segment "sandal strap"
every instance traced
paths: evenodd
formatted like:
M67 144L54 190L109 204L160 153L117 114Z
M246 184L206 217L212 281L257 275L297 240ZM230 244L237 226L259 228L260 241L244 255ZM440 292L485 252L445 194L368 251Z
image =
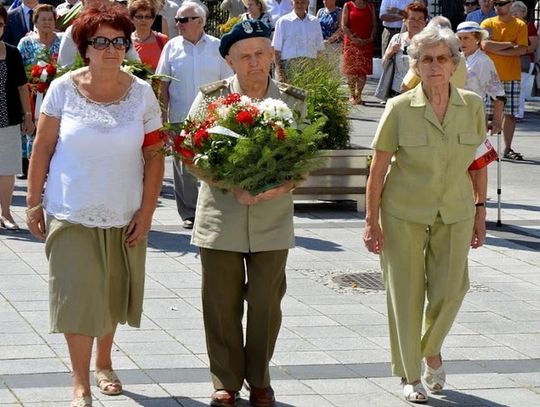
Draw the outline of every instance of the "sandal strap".
M122 384L118 377L114 371L115 370L107 370L103 369L105 370L96 371L94 375L95 377L96 384L101 391L105 394L114 395L122 393ZM111 386L115 385L120 388L117 390L106 390Z
M71 405L71 407L92 407L92 397L90 396L82 396L84 397L79 397L72 400Z
M437 392L441 391L444 387L446 379L446 374L442 364L438 369L434 369L425 364L425 371L423 377L425 383L429 389L433 392Z
M421 382L416 384L412 384L404 383L403 386L403 394L405 399L410 402L417 403L426 403L428 400L428 396L426 391Z

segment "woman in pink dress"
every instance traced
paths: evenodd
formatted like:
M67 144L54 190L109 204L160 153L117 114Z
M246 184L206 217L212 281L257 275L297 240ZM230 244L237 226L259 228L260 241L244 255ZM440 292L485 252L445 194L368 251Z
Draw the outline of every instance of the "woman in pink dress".
M366 76L372 73L373 43L376 30L376 22L375 11L372 5L366 0L356 0L347 2L344 6L342 14L342 27L344 34L342 72L347 76L350 93L350 102L353 104L363 104L362 97L362 93L366 80Z

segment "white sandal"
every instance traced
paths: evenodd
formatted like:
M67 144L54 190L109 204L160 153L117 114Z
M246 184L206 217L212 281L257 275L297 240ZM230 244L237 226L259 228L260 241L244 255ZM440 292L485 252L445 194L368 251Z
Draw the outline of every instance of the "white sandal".
M435 369L429 367L425 362L425 370L423 375L423 379L430 392L435 394L439 393L443 390L445 383L446 375L442 363L439 368Z
M415 384L406 383L406 380L402 378L403 392L404 398L408 401L414 403L427 403L428 399L427 393L420 380Z

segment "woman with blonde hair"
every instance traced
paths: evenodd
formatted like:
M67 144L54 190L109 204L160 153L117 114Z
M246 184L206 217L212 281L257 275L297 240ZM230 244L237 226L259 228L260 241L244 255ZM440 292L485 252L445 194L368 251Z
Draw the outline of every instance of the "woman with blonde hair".
M248 11L240 15L242 21L250 19L259 20L263 22L270 27L273 27L273 23L271 17L269 13L267 13L267 8L265 0L242 0Z

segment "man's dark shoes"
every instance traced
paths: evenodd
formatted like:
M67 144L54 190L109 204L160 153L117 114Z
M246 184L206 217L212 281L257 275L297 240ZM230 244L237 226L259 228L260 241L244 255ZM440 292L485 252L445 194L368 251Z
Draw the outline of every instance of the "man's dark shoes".
M237 400L239 396L239 392L222 389L214 391L211 397L211 406L216 407L233 407L237 406Z
M183 222L183 228L186 229L193 229L194 221L194 217L189 217L191 218L186 218Z
M274 405L275 401L274 392L271 386L264 388L258 388L250 385L250 403L255 407L270 407Z

